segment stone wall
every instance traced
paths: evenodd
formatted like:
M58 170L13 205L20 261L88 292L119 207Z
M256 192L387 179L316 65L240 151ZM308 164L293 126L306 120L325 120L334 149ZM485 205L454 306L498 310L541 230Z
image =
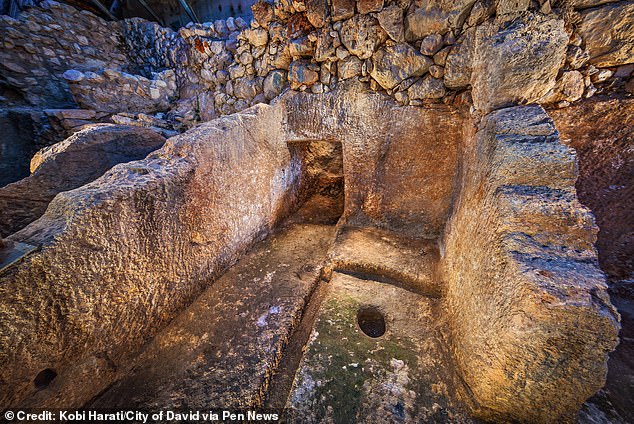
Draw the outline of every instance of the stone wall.
M148 68L172 67L177 72L182 99L206 95L206 116L229 114L259 102L267 102L286 88L317 93L331 91L340 82L354 77L366 82L372 90L386 92L403 105L420 105L431 102L462 103L473 97L476 108L485 111L518 103L553 103L562 107L599 91L622 89L634 70L634 56L630 50L632 33L627 24L631 19L633 2L616 2L589 9L587 2L573 8L553 9L548 1L535 8L531 2L482 1L432 2L423 6L416 2L352 1L276 1L272 3L260 2L253 6L254 20L248 27L241 18L187 26L176 33L145 22L127 22L126 38ZM608 33L608 17L612 17L616 31L602 38L598 34Z
M79 11L69 6L52 1L43 1L39 6L27 10L16 19L0 15L0 32L3 36L0 45L0 85L4 91L10 90L10 95L0 99L0 104L14 100L25 104L49 107L67 107L75 104L62 74L69 69L76 69L82 71L96 71L106 68L121 69L126 67L128 61L122 45L121 23L115 22L107 22L86 11Z
M442 251L442 268L455 358L476 405L477 416L495 421L554 422L569 420L587 398L604 385L607 369L607 356L617 345L618 314L610 303L604 275L599 268L594 244L597 230L592 213L577 201L574 185L577 175L576 157L573 150L561 144L552 121L538 105L503 109L487 115L482 121L476 134L466 140L460 183L452 215L445 229Z
M67 71L62 75L69 85L75 100L80 107L98 112L114 113L121 112L152 113L168 110L171 103L177 96L175 75L173 70L167 70L154 74L151 80L142 76L137 76L110 69L106 69L97 73L89 71L85 73L74 70Z
M286 89L319 93L332 91L342 80L359 79L372 90L387 93L402 105L418 106L431 103L472 104L482 112L519 103L556 104L559 108L599 92L633 91L634 58L632 32L629 26L634 10L634 2L580 2L554 9L550 3L471 1L418 3L414 1L295 1L277 0L272 3L261 1L253 6L254 19L250 23L239 17L188 26L176 31L137 18L108 23L86 12L78 12L54 2L44 2L41 8L33 8L16 20L4 17L0 23L8 35L0 53L4 57L0 75L6 85L32 102L52 107L73 105L67 85L61 75L70 69L90 73L79 82L70 80L76 102L90 109L134 114L161 113L168 122L179 122L169 129L187 129L196 123L239 111L258 103L267 103ZM154 74L174 70L178 92L156 93L162 79ZM55 44L55 30L69 35ZM108 73L120 71L114 78L108 78Z
M291 157L282 134L283 109L260 106L249 111L200 126L184 135L170 139L164 147L143 160L117 165L97 180L78 189L57 194L42 218L10 238L42 247L38 252L23 259L18 266L2 271L0 311L0 404L6 407L18 405L80 407L118 378L125 369L126 360L244 252L256 240L266 235L293 205L299 176L299 166ZM38 391L33 382L35 375L47 368L55 369L58 375L51 390Z

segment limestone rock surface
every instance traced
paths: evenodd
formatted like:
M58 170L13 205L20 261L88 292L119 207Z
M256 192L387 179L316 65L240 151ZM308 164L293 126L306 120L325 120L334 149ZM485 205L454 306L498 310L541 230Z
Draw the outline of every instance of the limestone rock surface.
M509 24L491 23L478 27L475 37L475 52L471 77L471 82L474 105L477 109L487 112L498 108L525 102L535 102L554 87L557 74L565 59L568 36L565 31L563 20L559 20L537 14L521 16Z
M342 20L347 19L353 16L355 12L355 0L332 0L331 5L331 15L333 21L338 21Z
M116 370L180 311L214 278L235 261L256 240L267 234L292 206L300 170L293 166L280 126L284 116L281 108L259 105L246 112L203 124L183 135L171 138L163 147L143 160L117 165L97 180L78 189L59 194L51 203L44 216L10 238L43 247L22 260L19 266L2 271L0 314L0 386L12 389L0 392L0 404L38 407L63 404L69 407L80 407L118 378ZM37 391L32 380L41 370L54 367L59 376L51 390ZM50 316L48 308L33 308L39 303L54 305L61 312L52 319L38 319L38 316ZM29 349L16 348L26 336L29 341ZM122 317L134 324L122 326ZM85 378L87 369L92 369L91 378ZM236 174L237 167L246 171Z
M346 188L344 210L341 221L358 227L374 226L416 238L434 238L440 234L448 213L453 180L457 172L458 148L463 129L469 123L461 110L443 105L432 105L428 108L400 107L393 101L380 94L367 92L353 77L337 91L317 96L307 94L289 95L285 100L287 104L289 140L341 140L344 160L343 167ZM429 148L422 158L410 154L419 148L421 142Z
M43 215L49 203L58 193L74 189L95 180L116 164L140 159L163 145L165 138L150 129L107 124L101 124L88 127L76 133L64 141L37 152L31 162L31 175L24 179L0 188L0 235L7 237Z
M618 314L609 301L604 274L599 269L593 244L597 230L592 214L576 199L574 185L577 175L576 159L573 151L560 143L553 123L539 106L519 106L500 110L485 116L476 135L467 140L465 156L469 165L463 170L456 208L446 227L442 270L447 282L447 304L450 311L461 311L450 318L457 362L465 381L479 406L477 414L482 418L497 421L554 422L571 418L587 397L604 385L608 353L617 345ZM545 371L556 362L556 371ZM468 249L469 255L455 254ZM557 349L549 348L557 339Z
M117 409L134 407L140 409L168 408L177 409L189 408L204 409L212 405L235 409L262 408L264 394L284 348L298 324L295 317L300 316L310 294L319 280L319 275L335 226L295 225L261 243L198 297L196 301L156 336L135 361L135 370L112 386L92 403L93 408Z
M590 55L590 62L598 67L608 67L634 63L634 1L612 3L596 8L585 10L581 13L581 21L578 27L579 33L584 40L586 48Z
M309 22L316 28L321 28L326 24L326 20L328 15L328 2L325 0L306 0L306 16Z
M319 68L305 61L295 61L291 63L288 74L288 78L291 84L291 87L296 89L302 86L310 87L319 81L319 74L318 72Z

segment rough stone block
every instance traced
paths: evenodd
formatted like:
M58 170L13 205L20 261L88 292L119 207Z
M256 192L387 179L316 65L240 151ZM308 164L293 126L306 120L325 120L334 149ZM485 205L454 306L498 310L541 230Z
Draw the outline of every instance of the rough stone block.
M609 301L604 277L596 262L596 253L592 247L596 231L591 215L576 199L574 192L574 174L561 180L556 172L549 183L549 160L556 160L549 150L559 144L552 122L539 106L502 109L485 117L477 134L467 141L465 158L469 164L462 174L458 202L445 230L442 268L447 284L447 298L457 363L477 405L475 414L487 420L515 420L529 422L549 422L569 419L587 398L604 384L608 354L617 345L618 314ZM531 158L523 149L524 143L534 143L547 149L542 157L535 155L538 166L517 180L518 174L512 171L513 156Z
M634 2L627 1L609 4L596 8L581 11L581 20L577 29L584 41L586 49L590 55L590 62L598 67L609 67L622 65L634 62Z

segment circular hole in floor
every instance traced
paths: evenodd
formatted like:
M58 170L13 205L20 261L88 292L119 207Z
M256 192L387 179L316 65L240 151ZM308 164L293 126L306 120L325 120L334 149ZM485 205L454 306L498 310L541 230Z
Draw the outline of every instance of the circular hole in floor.
M39 372L33 381L36 388L39 389L43 389L49 386L52 381L57 377L57 373L53 370L48 368Z
M360 309L357 315L357 322L361 330L368 336L374 338L382 337L386 330L386 325L384 316L378 308L374 307L366 307L361 309Z

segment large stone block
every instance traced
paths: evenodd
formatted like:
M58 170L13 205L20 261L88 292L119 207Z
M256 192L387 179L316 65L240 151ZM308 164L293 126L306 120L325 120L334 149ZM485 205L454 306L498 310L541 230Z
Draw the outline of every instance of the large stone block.
M19 265L2 271L0 289L0 386L0 403L8 407L15 405L80 407L118 378L116 370L195 296L258 239L271 230L293 205L300 171L293 163L280 127L284 119L283 109L259 105L242 113L203 124L183 135L171 138L163 148L142 160L116 166L99 179L78 189L61 193L53 200L43 217L12 236L11 240L42 246L40 250L22 259ZM48 368L54 369L58 376L50 390L40 391L32 384L36 374Z
M367 59L371 57L379 46L385 42L387 38L387 34L381 27L376 19L366 15L355 15L352 19L345 21L340 31L340 35L341 41L345 47L349 50L351 54L355 55L361 59Z
M165 141L164 137L149 129L106 124L100 124L91 126L76 133L64 141L43 149L36 153L31 162L31 175L21 180L0 189L0 236L7 236L21 229L44 214L49 203L58 193L74 189L95 180L116 164L141 159L151 152L161 147Z
M407 78L421 76L428 71L433 62L432 59L421 54L409 44L404 43L383 47L372 57L373 68L370 74L384 89L391 89Z
M446 57L444 75L444 82L447 87L451 89L460 89L467 88L471 82L474 62L475 50L475 44L476 28L470 28L464 32L455 45L446 48L450 49Z
M560 68L564 64L568 40L563 21L537 14L523 15L510 23L490 22L478 27L475 36L475 46L471 76L471 82L474 106L485 113L495 109L521 103L535 102L553 88Z
M350 18L354 15L355 9L355 0L332 0L331 7L331 16L333 21L338 21Z
M606 67L617 66L634 62L634 2L629 1L608 4L601 7L585 10L581 14L581 21L578 25L577 29L584 41L586 49L590 55L590 62L598 67Z
M407 41L412 42L423 38L428 35L435 33L444 34L451 29L457 29L461 28L476 0L462 0L458 1L438 0L423 2L420 7L411 7L405 17L405 36Z
M404 42L405 40L404 36L403 9L397 5L390 5L382 10L381 12L376 15L379 23L393 41L400 43Z
M465 161L456 206L445 230L442 267L447 284L447 300L457 363L476 404L476 415L487 420L529 422L559 422L572 419L583 402L604 384L608 354L617 344L618 314L610 303L604 276L598 266L593 245L597 231L592 215L576 198L574 187L576 172L573 151L561 145L552 122L539 106L526 106L499 110L484 117L477 134L466 140Z

